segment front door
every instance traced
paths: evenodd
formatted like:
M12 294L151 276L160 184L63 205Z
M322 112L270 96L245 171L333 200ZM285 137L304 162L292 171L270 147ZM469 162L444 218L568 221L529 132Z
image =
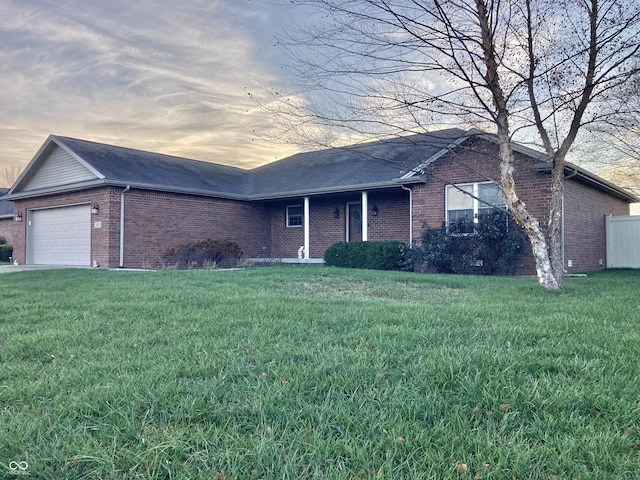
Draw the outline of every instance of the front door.
M347 218L348 222L347 227L347 241L352 242L358 242L362 241L362 212L361 203L348 203L347 206L348 214Z

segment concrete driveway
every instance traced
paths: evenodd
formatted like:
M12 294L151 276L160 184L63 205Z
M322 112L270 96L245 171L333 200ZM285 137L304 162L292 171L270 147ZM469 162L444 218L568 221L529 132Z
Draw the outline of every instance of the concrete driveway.
M85 269L91 268L92 267L70 266L44 265L2 265L0 268L0 274L6 273L10 273L24 271L40 270L61 269L67 269L71 268L78 269L78 268Z

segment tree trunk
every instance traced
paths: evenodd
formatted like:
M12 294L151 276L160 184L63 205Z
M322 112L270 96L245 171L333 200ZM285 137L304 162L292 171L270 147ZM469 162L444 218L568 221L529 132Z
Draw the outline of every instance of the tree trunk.
M551 188L551 206L550 210L548 235L550 246L549 253L553 275L558 283L559 288L563 288L564 284L564 270L563 239L564 179L564 158L557 156L554 160L554 164L552 169Z
M525 203L519 199L515 189L515 182L513 176L513 154L508 133L499 129L501 173L502 192L507 206L517 223L525 230L530 242L535 260L538 280L541 286L549 290L562 290L562 280L558 281L550 256L546 239L538 221L528 210ZM561 252L561 239L560 242L560 271L562 272L563 263ZM561 212L559 218L561 223L562 217Z

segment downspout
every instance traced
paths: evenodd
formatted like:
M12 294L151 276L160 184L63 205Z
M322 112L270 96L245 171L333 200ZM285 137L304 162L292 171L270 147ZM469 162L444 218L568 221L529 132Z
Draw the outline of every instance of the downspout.
M361 203L362 225L362 241L368 241L368 193L365 191L362 192Z
M409 217L409 248L413 248L413 203L412 188L401 185L401 188L409 192L409 210L410 208Z
M131 189L130 185L127 185L125 189L121 191L120 202L120 246L119 244L120 255L119 268L124 268L124 238L125 216L125 195L123 195Z

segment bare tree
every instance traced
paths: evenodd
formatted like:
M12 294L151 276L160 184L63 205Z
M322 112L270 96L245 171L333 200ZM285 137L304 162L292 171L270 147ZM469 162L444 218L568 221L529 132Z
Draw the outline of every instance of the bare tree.
M606 144L607 148L601 149L597 158L591 159L591 163L606 179L614 179L620 186L632 190L636 194L640 193L640 94L640 78L628 83L623 89L617 89L614 95L610 95L609 109L615 109L617 115L608 122L589 129L594 143Z
M620 92L631 92L629 85L639 77L637 60L640 46L640 8L638 0L294 0L298 4L317 11L280 41L290 52L298 82L298 95L284 97L291 128L307 133L319 130L340 136L417 133L445 125L472 125L496 132L499 142L500 185L509 211L526 232L531 243L540 284L548 289L562 289L564 268L561 242L563 185L565 158L580 132L603 125L624 124L625 110L610 99L620 97ZM552 197L546 231L519 197L514 177L514 155L510 143L515 139L538 145L545 153L551 168Z
M0 167L0 186L4 186L9 187L16 181L22 172L22 168L17 165L12 164Z
M640 195L640 160L637 158L628 157L618 161L615 165L607 165L597 172L602 177L632 192L637 195Z

